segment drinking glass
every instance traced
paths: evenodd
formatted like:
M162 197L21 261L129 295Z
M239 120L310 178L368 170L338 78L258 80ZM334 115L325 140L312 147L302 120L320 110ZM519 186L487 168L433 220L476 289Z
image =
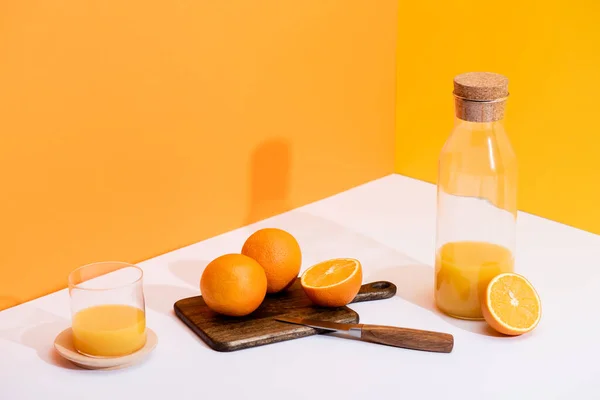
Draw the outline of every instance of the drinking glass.
M115 262L108 261L94 263L82 266L71 272L68 278L70 301L72 317L72 327L74 346L78 352L84 355L94 357L117 357L133 353L143 347L146 341L146 328L145 303L143 289L143 271L135 265L123 262Z

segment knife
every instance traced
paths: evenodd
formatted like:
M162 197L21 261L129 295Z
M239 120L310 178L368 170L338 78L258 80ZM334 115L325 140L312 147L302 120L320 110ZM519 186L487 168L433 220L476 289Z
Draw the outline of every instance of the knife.
M277 321L288 323L307 326L317 329L321 329L329 331L344 332L351 336L370 342L392 346L425 351L448 353L452 351L454 343L453 337L451 334L406 328L378 325L338 323L316 320L287 317L275 317Z

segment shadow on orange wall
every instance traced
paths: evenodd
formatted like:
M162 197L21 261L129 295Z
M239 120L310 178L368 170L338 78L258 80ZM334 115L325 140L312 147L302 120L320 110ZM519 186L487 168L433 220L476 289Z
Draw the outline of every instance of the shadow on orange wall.
M180 2L127 1L87 2L68 0L58 3L0 2L2 20L0 78L0 165L1 197L0 309L65 288L68 274L78 266L96 261L117 260L136 263L206 239L269 216L322 199L393 172L395 74L397 29L397 1L357 2L308 0L299 2L197 1L181 6Z
M246 225L292 209L288 197L289 193L291 165L291 143L283 138L267 139L252 152L249 171L250 187L250 202L249 211L245 221Z

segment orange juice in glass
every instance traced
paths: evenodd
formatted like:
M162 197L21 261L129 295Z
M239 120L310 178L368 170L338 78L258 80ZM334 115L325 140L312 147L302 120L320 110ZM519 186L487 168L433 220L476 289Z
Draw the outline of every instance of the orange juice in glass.
M146 342L146 329L145 306L142 281L143 273L139 267L123 262L100 262L79 267L69 275L69 292L71 301L73 344L77 351L84 355L94 357L117 357L133 353L143 347Z

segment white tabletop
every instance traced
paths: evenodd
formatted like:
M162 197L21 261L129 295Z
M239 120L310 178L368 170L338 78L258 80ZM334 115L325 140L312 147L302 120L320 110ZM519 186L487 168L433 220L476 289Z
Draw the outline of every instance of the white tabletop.
M90 371L78 369L53 352L53 339L70 321L68 293L64 290L0 312L0 399L178 399L374 399L380 397L415 399L600 399L600 325L598 321L600 302L600 236L524 213L519 214L516 270L529 278L542 298L543 316L540 325L530 334L512 338L495 336L483 322L458 321L442 315L433 307L433 263L435 208L435 186L394 174L306 206L138 264L144 269L148 325L158 334L159 344L151 356L142 364L120 371ZM357 257L364 266L364 281L389 280L398 286L398 295L391 299L351 305L363 323L385 324L448 332L455 336L455 348L449 355L400 349L325 335L320 335L229 353L214 352L174 316L172 307L175 300L199 294L199 279L205 263L226 252L239 252L246 237L255 230L266 226L285 228L298 238L304 254L302 271L315 262L332 257Z

